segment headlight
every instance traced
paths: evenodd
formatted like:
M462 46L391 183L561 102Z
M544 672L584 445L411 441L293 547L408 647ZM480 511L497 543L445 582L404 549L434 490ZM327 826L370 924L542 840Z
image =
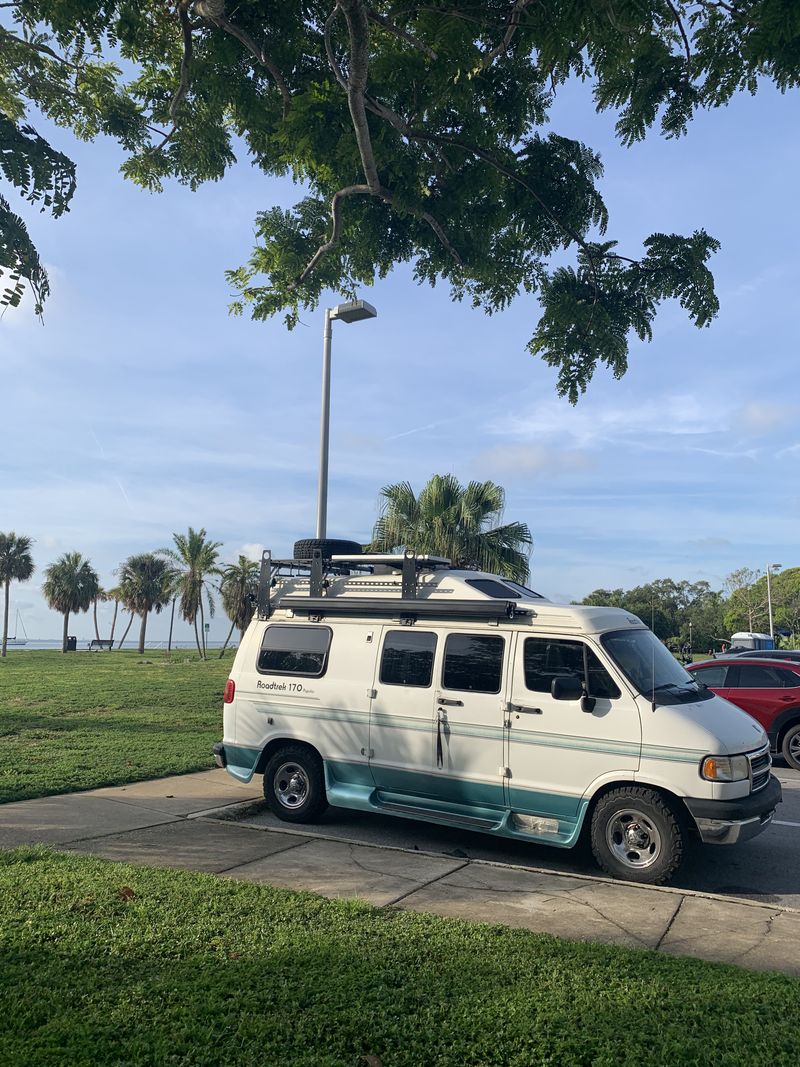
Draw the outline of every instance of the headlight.
M739 756L727 757L711 756L704 759L701 768L701 776L707 780L721 782L731 782L745 780L749 778L749 761L746 755L737 755Z

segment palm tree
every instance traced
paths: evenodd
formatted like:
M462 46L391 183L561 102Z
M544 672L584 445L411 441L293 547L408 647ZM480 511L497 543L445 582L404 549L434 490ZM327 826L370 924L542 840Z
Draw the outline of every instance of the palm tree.
M66 652L69 614L88 611L98 594L100 587L98 575L88 560L84 559L78 551L65 554L45 570L45 581L41 589L50 608L63 614L64 618L62 644L62 652Z
M499 525L505 501L504 489L490 481L480 482L472 481L464 488L453 475L434 475L417 498L408 482L385 486L381 491L383 502L381 514L374 528L371 551L392 551L403 548L447 557L460 566L477 568L524 582L528 576L532 537L527 524L516 522Z
M168 580L171 603L170 621L167 652L171 652L171 648L173 636L175 609L181 590L181 586L182 572L176 568L171 566Z
M150 611L160 612L169 602L171 594L170 585L170 567L167 561L151 553L130 556L121 566L119 585L123 602L130 612L140 615L141 621L138 649L139 654L143 654L144 650L147 620Z
M96 638L99 642L100 637L97 613L97 608L98 602L104 603L110 598L104 589L99 588L97 594L92 603L93 620Z
M242 637L253 616L255 609L255 599L258 589L260 564L240 555L237 564L228 565L223 569L220 590L224 610L231 621L231 626L219 656L221 660L233 632L234 627L238 628Z
M202 528L196 531L190 526L187 535L173 533L174 548L159 549L158 554L166 557L178 565L179 573L176 586L178 592L181 615L194 629L198 652L202 658L206 658L205 635L204 595L209 616L213 617L215 608L208 577L222 573L216 563L221 542L206 540L206 530ZM198 631L198 615L202 637L202 645Z
M31 553L32 541L29 537L16 535L13 531L7 534L0 533L0 580L3 584L4 592L4 605L1 657L7 656L8 623L9 615L10 583L14 580L21 582L29 580L33 573L34 567Z
M111 626L110 635L109 652L113 647L114 635L116 624L119 606L122 594L118 586L105 590L105 600L113 600L114 604L114 613Z

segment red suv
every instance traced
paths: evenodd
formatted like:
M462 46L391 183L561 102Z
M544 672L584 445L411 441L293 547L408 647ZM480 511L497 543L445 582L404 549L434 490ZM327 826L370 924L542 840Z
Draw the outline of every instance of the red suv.
M738 657L720 658L691 664L686 667L699 682L747 712L763 726L768 735L772 750L783 755L790 767L800 770L800 662L749 657L743 658Z

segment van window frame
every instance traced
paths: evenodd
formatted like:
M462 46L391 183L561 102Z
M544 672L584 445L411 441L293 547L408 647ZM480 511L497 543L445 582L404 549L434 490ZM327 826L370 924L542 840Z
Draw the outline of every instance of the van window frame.
M273 675L288 677L298 677L321 678L326 674L328 668L333 635L332 627L326 625L306 624L295 625L290 623L275 622L267 625L262 633L257 652L256 661L256 669L257 673L268 676ZM312 630L318 632L325 631L328 635L328 641L323 660L322 669L318 672L290 671L275 669L264 670L260 665L260 658L263 647L264 639L269 630L279 628L287 630Z
M450 692L472 693L478 695L496 695L503 692L505 683L511 634L506 632L492 633L477 633L461 629L449 631L446 635L443 647L440 671L440 686L442 690ZM502 649L500 661L499 680L498 688L493 690L456 688L447 685L445 680L447 664L447 646L450 640L455 637L463 637L496 640L500 640L502 644Z
M523 686L528 693L549 694L551 689L533 689L528 683L528 673L526 663L526 647L528 642L539 641L564 644L577 646L580 651L582 664L580 673L576 673L583 683L586 695L601 700L615 701L622 698L623 692L619 684L595 650L588 642L580 637L562 635L552 636L537 634L523 634L520 645ZM598 666L605 674L616 691L616 695L602 694L595 692L590 684L590 656L593 656Z
M383 636L380 651L380 657L378 663L378 684L404 689L418 689L423 690L433 688L437 653L439 645L439 634L434 630L419 630L394 627L385 629ZM384 660L386 649L386 643L393 635L408 636L416 634L433 637L433 642L429 681L426 685L391 681L385 680L383 676Z

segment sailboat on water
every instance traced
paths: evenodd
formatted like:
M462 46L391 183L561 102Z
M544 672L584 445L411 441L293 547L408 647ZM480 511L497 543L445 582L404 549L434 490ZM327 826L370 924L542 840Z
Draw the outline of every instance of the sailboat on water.
M14 634L8 636L7 641L8 646L13 645L17 647L23 646L27 644L28 636L19 611L18 609L16 612L14 630ZM19 627L21 625L25 639L17 637Z

